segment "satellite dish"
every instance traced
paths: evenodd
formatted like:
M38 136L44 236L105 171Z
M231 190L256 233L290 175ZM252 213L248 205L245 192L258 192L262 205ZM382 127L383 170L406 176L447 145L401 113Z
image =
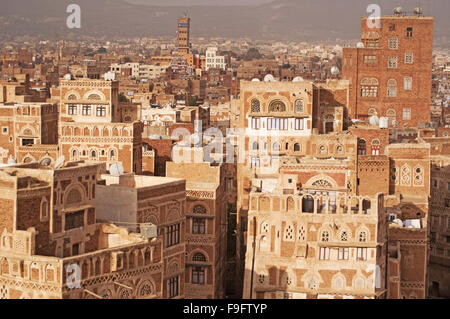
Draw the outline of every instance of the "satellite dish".
M272 74L267 74L264 78L264 82L275 82L275 79Z
M340 72L339 68L335 66L334 65L331 69L331 74L334 75L338 75Z
M373 116L369 117L369 123L373 126L378 126L379 124L379 118L376 116Z
M398 15L402 13L402 7L400 6L396 7L394 10L394 14Z
M206 101L203 105L203 108L209 108L210 106L211 105L207 102Z
M65 160L65 156L61 156L56 160L54 168L57 169L61 168L64 164Z
M423 9L421 7L417 7L414 9L414 13L418 15L422 15L423 13Z
M72 79L72 75L70 74L66 74L65 76L64 74L64 79L67 80L71 80Z
M304 82L304 79L302 77L298 76L296 77L291 81L294 82Z
M122 163L116 162L110 166L109 171L111 175L120 175L124 174L124 171Z
M14 158L13 157L9 157L7 163L8 164L10 165L17 164L17 160Z
M50 166L51 162L51 159L49 158L44 158L40 160L39 164L42 166Z
M253 77L252 82L260 82L260 80L256 78L254 78Z
M364 48L364 43L362 42L358 42L356 46L358 48Z

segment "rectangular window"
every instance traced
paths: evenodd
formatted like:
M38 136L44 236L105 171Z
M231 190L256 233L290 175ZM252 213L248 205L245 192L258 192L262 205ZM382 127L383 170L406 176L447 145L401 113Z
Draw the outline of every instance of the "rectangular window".
M96 116L99 117L105 117L106 115L106 107L104 106L97 106L96 111Z
M85 211L84 210L76 212L70 213L65 214L65 229L66 231L72 229L79 228L84 226L84 215Z
M395 31L396 29L396 25L394 24L389 24L389 31Z
M252 129L260 129L260 118L252 118Z
M69 104L68 107L68 115L77 115L77 105L73 104Z
M404 90L412 90L412 77L404 77Z
M397 56L389 56L388 59L388 68L395 69L398 67L397 58Z
M303 130L304 128L304 119L297 119L299 118L295 119L295 130Z
M4 135L8 134L8 127L2 127L2 134L4 134Z
M411 108L403 108L403 120L411 120Z
M405 55L405 64L412 64L413 62L413 52L406 52Z
M349 248L347 247L340 247L342 248L338 248L338 259L341 260L348 260L349 258Z
M169 279L168 280L168 284L169 298L173 298L179 295L179 278L180 277L176 276Z
M372 64L370 65L376 64L376 56L366 55L365 55L363 59L365 65L366 64Z
M436 189L438 186L438 181L437 180L433 180L433 185Z
M204 267L193 267L192 272L192 283L195 284L204 284L205 282L205 271Z
M378 86L362 86L361 89L361 97L364 97L373 98L377 97L378 90Z
M286 118L268 118L267 121L267 129L270 130L288 130L288 119Z
M357 248L357 260L363 260L363 261L367 260L367 248Z
M447 190L450 191L450 184L448 181L447 186Z
M413 36L413 29L412 27L408 27L406 31L406 37L408 38L412 38Z
M320 250L320 260L329 260L329 253L330 249L327 247L321 247Z
M206 224L206 219L204 218L193 218L193 222L192 231L193 234L205 234Z
M251 165L252 169L254 167L259 167L260 165L260 159L257 157L252 157L251 160Z
M398 38L389 38L388 41L388 45L389 49L396 50L398 49Z
M85 116L90 116L91 114L91 105L83 105L82 110L82 115Z
M166 227L166 247L170 247L176 245L180 243L180 224L174 224L176 225L171 225Z

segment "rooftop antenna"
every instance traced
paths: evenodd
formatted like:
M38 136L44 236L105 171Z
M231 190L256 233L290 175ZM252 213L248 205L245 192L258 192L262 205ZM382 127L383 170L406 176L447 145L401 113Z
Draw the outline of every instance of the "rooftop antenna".
M56 160L55 164L54 169L58 169L62 167L64 164L65 160L65 156L63 156L65 155L61 156Z

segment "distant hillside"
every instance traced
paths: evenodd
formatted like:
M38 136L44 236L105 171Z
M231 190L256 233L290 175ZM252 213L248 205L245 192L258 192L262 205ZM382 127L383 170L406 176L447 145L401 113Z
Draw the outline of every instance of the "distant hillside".
M176 18L187 10L192 20L192 37L243 37L303 41L315 40L320 41L340 39L357 39L360 34L360 17L366 15L366 7L374 0L280 0L256 6L195 6L191 7L171 6L154 6L134 4L121 0L12 0L0 0L1 7L0 16L0 40L14 36L28 35L45 38L62 38L82 35L113 37L152 36L176 36ZM421 0L426 15L432 14L435 18L435 37L437 44L444 44L450 47L450 20L447 15L450 10L450 0ZM82 8L82 28L78 30L68 30L65 24L68 15L65 11L67 4L77 2ZM399 3L411 13L417 0L377 0L383 10L383 14L391 14L395 3Z

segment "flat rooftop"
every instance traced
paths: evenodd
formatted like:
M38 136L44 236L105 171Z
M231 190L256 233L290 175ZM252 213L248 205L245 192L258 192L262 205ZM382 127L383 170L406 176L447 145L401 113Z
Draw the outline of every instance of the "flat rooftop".
M101 178L106 181L106 186L115 186L133 188L137 189L158 187L163 186L168 186L174 184L185 183L185 180L180 178L161 177L153 176L149 176L129 174L118 175L102 174Z

